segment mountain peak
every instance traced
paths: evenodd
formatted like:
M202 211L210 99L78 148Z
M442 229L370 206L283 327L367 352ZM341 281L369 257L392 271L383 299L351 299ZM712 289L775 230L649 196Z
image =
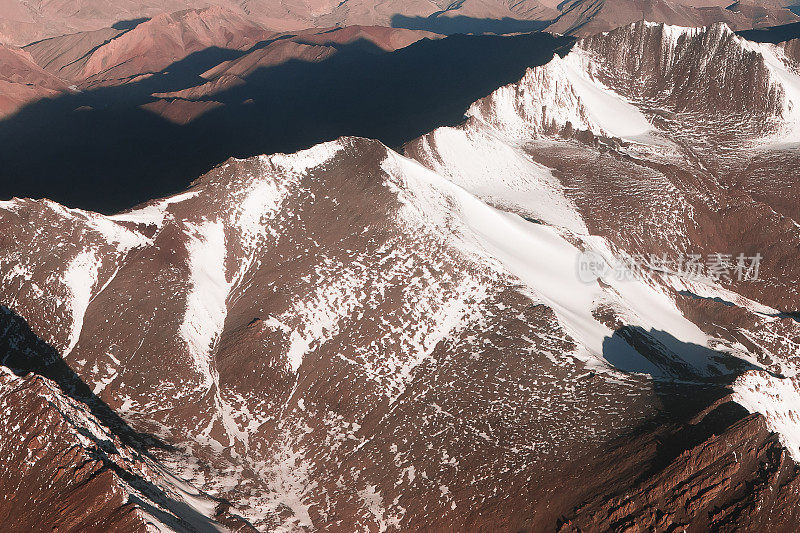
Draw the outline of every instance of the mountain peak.
M800 78L779 47L750 42L737 35L724 23L698 28L639 21L626 26L579 40L569 52L545 65L529 69L522 81L499 89L470 108L468 115L494 126L512 137L529 138L560 132L584 131L599 136L651 142L654 121L663 124L671 116L669 128L688 128L698 126L691 113L706 113L708 119L730 124L734 134L724 133L731 138L759 137L770 142L784 142L793 138L799 125Z

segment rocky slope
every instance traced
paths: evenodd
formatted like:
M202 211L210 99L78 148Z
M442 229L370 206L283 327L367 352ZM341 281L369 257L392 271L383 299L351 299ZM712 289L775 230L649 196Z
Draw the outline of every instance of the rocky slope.
M68 85L64 81L41 68L25 50L10 46L0 45L0 117L11 114L27 103L47 97L58 95L69 91Z
M210 96L242 83L242 77L256 69L270 67L292 61L322 61L347 48L393 51L424 38L437 38L441 34L464 33L516 33L540 30L569 35L588 35L605 31L642 19L686 26L701 26L721 21L736 29L761 28L800 20L778 4L711 6L668 1L635 3L576 0L547 8L537 2L473 1L442 5L425 0L415 5L387 3L376 5L355 0L329 5L302 4L289 7L269 3L172 6L168 4L158 9L151 5L77 6L64 2L37 7L8 0L0 19L0 43L4 43L4 62L20 73L20 62L28 62L15 80L0 79L0 119L39 99L67 94L69 90L90 90L139 82L168 73L185 79L172 81L168 90L153 91L170 95L143 107L177 124L185 124L222 104ZM2 28L19 32L19 38L2 38ZM201 64L209 72L200 79L191 75ZM30 32L42 38L28 43ZM65 13L70 13L69 24L63 23ZM51 74L43 79L41 69ZM20 50L14 45L29 43Z
M26 48L39 63L55 75L79 84L83 90L97 84L120 83L137 76L149 75L160 71L192 54L209 49L245 50L266 39L274 33L225 9L214 7L197 10L185 10L156 16L127 31L115 30L111 28L86 34L68 35L38 42Z
M0 513L9 531L148 531L153 529L203 531L234 529L247 526L244 520L228 513L228 503L213 498L170 474L152 456L148 450L165 445L147 436L138 434L91 392L54 349L35 335L24 320L5 306L0 309L2 360L0 371L0 406L4 414L0 430L4 462L0 474L5 490L0 501Z
M618 27L640 19L684 25L699 26L722 21L742 29L782 24L798 20L786 7L792 2L753 0L732 3L721 0L572 0L565 2L554 0L463 0L456 2L438 0L393 0L378 2L373 0L313 1L285 3L268 0L251 0L244 2L228 0L193 0L186 2L171 0L164 2L117 0L113 2L62 0L34 4L20 0L3 0L0 4L0 43L22 46L53 37L101 30L111 27L121 30L130 29L148 19L183 10L222 9L253 23L277 31L298 31L302 29L360 25L403 28L448 34L459 33L489 33L506 34L540 30L555 21L550 27L552 31L585 35Z
M3 337L15 356L3 363L26 377L7 377L9 391L25 380L48 392L69 368L81 393L62 400L75 408L96 407L78 423L120 438L121 457L140 455L113 470L124 483L132 474L155 488L146 499L109 474L91 493L116 494L100 507L60 484L41 493L92 509L91 524L126 520L134 531L146 520L176 529L331 530L508 530L521 531L652 528L782 531L797 526L800 394L796 384L800 331L796 316L800 230L797 202L797 75L780 47L750 43L721 25L694 30L641 23L578 42L572 50L473 104L463 125L435 130L395 151L365 138L345 137L296 153L230 160L197 180L187 191L111 216L65 208L51 201L18 199L0 203L0 301L5 307ZM651 258L716 253L762 254L759 280L676 273ZM54 475L67 460L28 463L28 475ZM639 254L649 263L633 276L617 276L618 269ZM589 252L603 268L582 275L578 260ZM37 419L25 427L49 429Z
M560 15L545 29L547 31L580 36L588 36L617 28L642 20L686 27L700 27L716 23L724 23L735 29L761 28L791 23L800 20L797 15L779 5L767 5L744 2L726 3L722 5L697 5L697 3L666 0L569 0L560 5Z
M221 8L256 24L277 31L296 31L304 28L359 25L392 27L397 25L398 20L421 21L460 17L465 19L486 22L481 28L492 29L491 21L514 20L551 20L557 13L556 9L542 5L536 0L472 0L457 2L429 0L375 2L371 0L348 0L333 2L322 0L306 2L283 3L266 0L241 2L225 0L179 2L172 0L165 2L135 2L128 0L78 2L67 0L35 4L18 0L4 0L0 5L0 42L20 46L48 38L69 34L94 31L113 26L122 29L128 29L149 18L156 18L166 13L189 9Z
M2 46L3 67L0 73L0 118L10 115L22 107L47 97L54 98L82 91L98 91L108 87L131 86L130 91L124 93L129 100L143 97L137 83L159 87L158 79L168 78L168 90L152 90L153 98L142 107L175 123L185 124L222 104L212 99L214 94L244 83L244 78L258 69L273 67L292 61L321 62L345 50L356 49L378 53L392 51L409 45L423 38L440 38L437 34L421 31L374 26L310 29L289 33L270 30L231 10L219 6L160 14L129 28L111 27L59 36L38 41L20 49L9 46ZM104 104L116 98L107 95Z

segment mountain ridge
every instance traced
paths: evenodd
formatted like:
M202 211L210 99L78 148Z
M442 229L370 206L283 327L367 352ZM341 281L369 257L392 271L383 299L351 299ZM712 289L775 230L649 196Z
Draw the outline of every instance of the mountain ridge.
M134 461L121 465L190 507L181 515L166 500L123 498L141 516L174 520L165 526L191 530L192 521L243 530L369 530L493 529L578 531L593 527L759 528L780 532L797 525L800 390L797 379L800 325L793 314L800 284L796 172L800 151L780 134L794 126L793 67L776 46L750 43L722 25L690 30L640 22L580 41L474 103L460 123L438 127L393 149L381 141L345 135L298 152L229 159L195 180L189 188L109 216L70 208L48 200L14 199L0 203L0 299L133 429L163 442L142 465ZM676 272L653 259L718 254L762 255L759 278ZM732 92L726 105L715 105L716 90L741 79L761 92ZM580 260L589 256L605 268L581 277ZM635 257L646 263L630 275L619 276ZM33 352L35 338L15 343ZM759 122L741 118L757 111Z

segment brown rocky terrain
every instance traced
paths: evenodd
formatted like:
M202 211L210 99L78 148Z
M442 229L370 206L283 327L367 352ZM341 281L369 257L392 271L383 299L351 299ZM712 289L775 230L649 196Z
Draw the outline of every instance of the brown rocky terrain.
M510 219L372 140L344 139L294 155L232 161L199 180L190 192L109 218L64 208L50 202L16 201L4 205L3 227L15 228L14 244L4 252L5 300L89 385L92 391L139 431L151 433L177 450L155 447L151 453L168 470L235 504L233 509L262 530L282 527L350 530L354 524L370 528L431 529L448 524L465 529L549 529L590 516L589 495L624 489L637 463L626 463L609 478L597 477L554 499L549 481L582 467L601 452L628 456L634 448L656 481L673 470L715 473L703 456L691 465L656 442L696 431L698 447L721 447L701 436L723 430L732 432L723 449L736 455L735 441L757 461L776 440L752 421L746 430L734 429L745 412L692 416L727 392L713 383L688 391L673 392L635 373L600 372L560 322L547 293L529 293L536 285L511 263L495 266L481 257L499 243L484 233L499 224L509 224L507 231L533 231L520 246L534 246L531 257L573 248L545 226ZM55 234L78 235L42 264L35 221L47 220ZM613 335L606 340L605 358L635 356ZM700 510L722 502L740 503L738 495L719 488L718 497L701 500ZM720 370L740 364L733 355L714 351ZM693 352L673 338L676 362ZM153 511L129 497L138 514L153 516ZM616 306L640 306L618 293ZM628 432L654 444L618 439ZM642 349L643 363L656 360L656 352ZM744 480L756 476L749 465L740 474ZM153 354L172 354L154 365Z
M178 70L171 91L153 93L157 99L142 106L174 123L184 124L223 104L210 98L206 101L196 101L237 85L256 69L273 67L291 61L318 62L336 55L344 47L352 46L371 51L386 52L405 47L422 38L439 38L437 34L421 31L380 27L361 27L309 29L293 33L280 33L267 29L232 11L218 6L195 10L185 10L157 15L130 28L104 28L43 39L22 48L4 45L0 49L2 64L0 71L0 118L10 115L24 106L45 98L54 98L79 91L92 91L111 86L135 84L154 76L162 76L173 67ZM202 65L200 80L187 72Z
M0 512L21 528L211 531L379 531L792 530L798 528L800 438L797 364L800 350L797 184L800 81L789 45L749 42L724 25L688 29L640 22L566 46L561 41L524 40L558 54L527 69L522 78L475 101L462 123L438 128L393 150L380 141L347 135L294 153L228 159L180 192L112 215L65 207L51 200L15 198L0 203L0 334L3 455L23 468L0 469L0 478L23 488L0 500ZM687 255L740 254L761 256L759 276L702 270L697 277L668 264ZM250 74L269 45L232 59L213 79ZM328 33L315 32L290 45L295 51L327 45ZM603 267L584 276L579 259L588 253ZM616 275L635 256L647 264L633 275ZM366 34L386 43L379 30L359 29L353 38ZM447 39L412 46L449 45Z
M137 82L161 74L176 65L203 64L209 71L205 80L187 79L182 87L174 83L162 101L149 102L142 107L180 125L222 105L211 96L215 93L240 84L243 73L292 61L321 61L340 51L344 45L374 46L383 51L397 50L423 38L436 38L438 34L465 33L510 33L540 30L571 35L587 35L616 28L641 19L683 26L701 26L723 21L735 29L759 28L793 22L800 19L777 3L714 5L666 1L632 3L577 0L548 7L533 1L510 3L492 0L470 1L444 6L424 0L417 5L385 3L378 6L353 0L336 4L278 6L271 3L156 6L152 5L76 6L67 1L36 7L7 0L0 11L0 43L6 43L4 63L21 73L19 62L32 61L25 74L18 74L13 82L0 78L0 118L42 98L61 95L70 89L86 90ZM12 58L9 51L23 45L24 55ZM41 69L53 75L43 79Z
M38 42L26 48L36 60L52 73L79 85L83 90L98 84L121 83L138 76L144 76L161 71L192 54L211 48L231 50L245 50L274 34L232 12L217 7L198 10L186 10L156 16L127 31L108 29L91 32L87 35L68 35Z
M110 2L63 0L37 4L18 0L4 0L0 5L0 43L21 46L50 38L82 33L106 32L113 27L120 31L128 30L145 21L183 10L219 9L257 25L278 32L315 28L354 26L379 26L431 31L437 33L489 33L506 34L540 30L550 25L549 31L583 35L615 28L642 19L684 26L700 26L717 22L725 22L738 29L769 26L797 20L787 8L792 0L751 0L733 3L722 0L675 0L621 1L579 0L567 2L552 0L462 0L456 3L437 0L398 1L346 0L339 2L324 0L288 3L260 0L237 2L226 0L193 0L189 2L132 2L128 0Z
M274 37L262 46L253 47L243 55L220 63L200 74L205 82L199 85L177 91L152 94L162 100L148 106L165 117L163 109L168 102L182 110L180 122L186 123L208 110L208 105L221 105L213 100L213 95L247 83L246 79L261 69L267 69L295 61L308 62L321 62L333 57L343 49L353 47L374 53L387 52L406 47L421 39L438 39L440 35L421 31L376 27L351 26L344 28L334 28L318 30L307 30L291 34L282 34Z
M197 79L189 73L172 83L177 90L153 93L157 100L142 107L176 123L184 124L223 104L210 99L201 103L197 100L240 84L257 69L274 67L290 61L319 62L329 58L348 46L376 52L388 52L407 46L423 38L439 38L437 34L421 31L382 27L356 26L341 28L309 29L291 33L279 33L269 30L232 11L219 7L185 10L156 16L127 29L107 28L44 39L20 49L3 47L5 57L0 90L0 118L44 97L54 97L73 91L88 91L140 82L154 76L165 75L172 67L182 72L203 65L207 70Z
M797 22L800 18L789 10L777 5L766 5L743 2L727 3L723 5L699 6L695 4L665 0L572 0L561 4L561 14L547 27L546 31L579 36L587 36L611 30L641 20L686 27L699 27L721 22L736 30L767 27Z
M9 115L27 103L69 91L67 84L62 80L46 71L36 64L33 58L25 50L0 44L0 116Z
M780 71L780 48L747 42L721 25L695 31L642 23L578 42L574 49L473 105L468 121L456 128L441 128L404 146L405 158L375 141L347 137L294 154L233 159L201 178L188 191L110 217L62 207L50 201L15 200L2 204L3 246L3 301L41 340L13 341L37 353L45 342L59 354L36 373L50 380L59 355L96 397L138 434L118 446L148 446L149 459L122 466L190 507L181 515L153 489L148 503L123 491L112 507L96 509L97 520L111 520L128 508L128 520L171 515L166 527L181 529L202 517L215 527L309 530L558 530L668 528L783 531L796 524L798 442L794 440L798 323L789 315L800 277L794 259L800 235L788 197L792 180L759 187L748 165L792 171L796 151L780 136L795 126L791 70ZM761 280L691 279L652 269L630 279L578 280L574 269L580 251L593 250L612 265L627 253L762 252ZM178 491L166 471L232 508L191 500L188 484ZM714 104L717 88L744 83L761 88ZM743 128L742 114L760 118ZM731 186L738 179L752 191Z
M557 13L555 9L544 6L535 0L510 1L504 0L471 0L454 3L437 0L427 0L375 2L368 0L347 0L340 2L320 0L287 4L269 1L236 2L227 0L176 2L135 2L120 0L113 2L78 2L67 0L37 4L13 0L4 0L0 5L0 42L21 46L52 37L83 32L90 32L113 26L122 29L127 29L146 19L181 10L214 9L220 8L261 26L277 31L296 31L310 27L322 28L336 26L393 26L398 20L397 16L420 21L460 17L468 20L487 21L478 25L478 31L496 26L490 21L543 21L552 19Z

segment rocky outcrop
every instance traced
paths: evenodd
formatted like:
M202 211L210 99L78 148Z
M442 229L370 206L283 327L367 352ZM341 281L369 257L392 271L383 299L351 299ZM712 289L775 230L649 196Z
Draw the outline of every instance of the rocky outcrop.
M529 138L559 132L566 127L612 137L629 138L642 135L652 128L649 121L664 127L663 120L677 120L675 127L679 135L714 121L726 121L731 128L739 127L743 136L774 133L789 137L800 128L800 79L782 49L773 45L753 43L735 35L727 26L721 24L699 29L681 28L645 22L638 22L624 28L580 40L566 57L558 58L542 67L530 69L520 82L502 88L473 106L469 114L497 128ZM734 138L737 132L717 132ZM713 131L703 131L705 136L714 136Z
M744 2L738 2L727 5L708 5L702 2L659 0L631 0L617 1L595 0L570 0L559 5L561 14L547 27L547 31L584 37L610 31L643 20L652 22L685 27L701 27L719 23L723 23L738 30L767 27L796 22L799 18L795 14L779 5L760 5Z
M67 85L64 81L42 69L26 51L12 46L0 45L0 116L11 114L27 103L68 91Z
M559 531L677 529L689 531L732 531L751 530L779 532L794 528L800 518L796 509L797 501L800 496L800 480L798 467L777 439L765 426L763 419L755 415L743 416L738 405L729 402L718 404L672 434L662 429L655 434L635 439L636 448L657 451L654 455L639 452L637 459L647 458L627 485L604 490L576 507L572 512L562 518ZM621 450L614 450L611 455L618 455Z

